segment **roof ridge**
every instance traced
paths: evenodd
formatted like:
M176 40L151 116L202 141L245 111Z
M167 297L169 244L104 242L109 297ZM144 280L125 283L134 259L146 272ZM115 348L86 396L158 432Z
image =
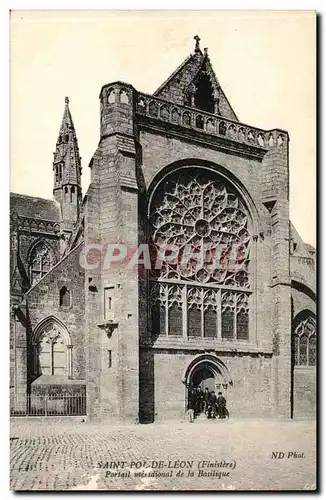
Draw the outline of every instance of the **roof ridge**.
M34 196L26 194L20 193L10 192L10 196L14 196L25 197L31 198L38 199L46 201L50 201L54 203L56 203L56 200L49 198L43 198L38 196Z
M191 54L186 57L186 58L176 69L162 84L158 87L152 95L156 97L156 94L160 92L178 73L190 60L195 55Z
M83 244L84 244L84 240L82 240L72 249L59 260L43 277L36 283L24 294L24 298L29 295L31 291L32 291L55 269L65 260L76 250Z

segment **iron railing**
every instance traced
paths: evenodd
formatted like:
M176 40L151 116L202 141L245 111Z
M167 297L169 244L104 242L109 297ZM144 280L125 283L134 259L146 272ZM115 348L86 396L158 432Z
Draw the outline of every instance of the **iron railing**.
M10 412L11 416L75 416L86 415L86 395L84 394L78 393L74 394L36 395L32 394L22 395L12 395L10 403Z

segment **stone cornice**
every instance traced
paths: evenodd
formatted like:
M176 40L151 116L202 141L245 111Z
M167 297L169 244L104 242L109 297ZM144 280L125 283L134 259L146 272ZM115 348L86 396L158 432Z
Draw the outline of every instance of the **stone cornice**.
M278 149L282 150L288 146L288 132L279 129L271 130L264 130L244 124L234 120L227 119L219 115L208 113L192 107L179 105L142 93L138 93L135 105L135 111L140 127L147 127L153 130L184 137L220 148L239 154L244 154L255 157L262 158L269 149Z
M268 348L251 343L244 343L234 342L230 343L201 339L186 339L180 338L176 339L171 336L167 339L155 339L157 340L140 341L140 347L149 349L173 351L178 350L184 351L213 352L217 354L217 355L222 353L226 355L234 356L255 354L256 356L261 355L272 356L272 347Z
M166 137L172 137L194 143L196 145L201 144L205 147L209 147L213 149L238 156L242 156L255 159L262 160L266 153L265 149L255 147L233 141L226 138L207 135L198 130L192 129L186 129L175 124L168 124L146 117L140 117L139 122L140 128L151 133L155 133L162 134Z
M19 215L17 219L16 226L20 232L24 232L42 234L47 235L51 234L52 235L59 236L60 230L60 223L57 221L43 219L35 217L31 217L23 216Z

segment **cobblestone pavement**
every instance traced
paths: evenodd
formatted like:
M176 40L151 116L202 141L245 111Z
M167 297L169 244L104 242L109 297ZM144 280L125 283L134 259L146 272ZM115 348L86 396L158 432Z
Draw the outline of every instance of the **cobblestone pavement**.
M226 490L230 489L247 490L266 490L313 489L315 482L315 423L304 421L260 421L256 420L226 421L215 421L199 420L192 424L186 422L128 426L105 426L75 422L55 423L15 419L11 426L11 490L17 490L187 490ZM288 458L289 451L303 454L301 458ZM273 452L284 452L284 458L271 458Z

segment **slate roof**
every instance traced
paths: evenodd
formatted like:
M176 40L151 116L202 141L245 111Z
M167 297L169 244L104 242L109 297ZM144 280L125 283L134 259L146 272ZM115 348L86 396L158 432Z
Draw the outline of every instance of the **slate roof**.
M35 197L30 196L21 194L14 193L10 193L10 213L16 211L18 215L37 218L54 221L60 221L60 207L58 203L53 200Z

